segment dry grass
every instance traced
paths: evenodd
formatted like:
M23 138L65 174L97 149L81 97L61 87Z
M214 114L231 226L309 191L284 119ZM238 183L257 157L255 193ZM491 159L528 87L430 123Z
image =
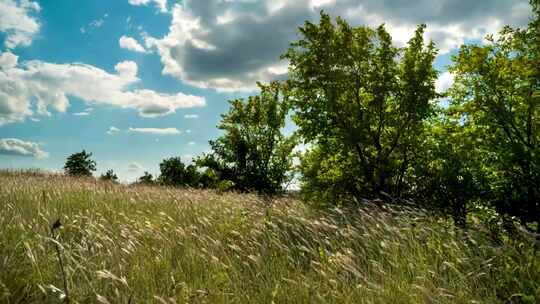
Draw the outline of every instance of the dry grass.
M475 228L464 232L420 212L404 209L363 208L314 211L294 200L280 199L269 206L257 196L147 187L127 187L51 175L2 172L0 179L0 303L60 303L65 296L55 245L59 246L63 258L71 303L397 303L477 303L534 302L540 294L539 254L531 243L510 241L496 245ZM49 228L58 218L63 225L53 236Z

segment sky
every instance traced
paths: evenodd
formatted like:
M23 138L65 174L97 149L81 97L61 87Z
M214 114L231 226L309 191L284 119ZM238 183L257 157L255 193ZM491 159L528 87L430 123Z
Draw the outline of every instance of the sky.
M333 17L340 16L353 25L377 26L384 22L397 46L403 46L413 34L416 24L427 23L426 38L434 40L440 52L434 65L440 73L436 88L441 91L450 86L453 78L446 70L459 46L464 43L482 43L486 34L495 33L504 25L525 26L532 14L526 0L202 0L0 0L0 168L37 168L61 172L66 157L84 149L93 153L92 157L97 163L96 176L112 168L123 181L132 181L147 171L156 175L159 171L159 162L166 157L181 156L187 163L195 156L209 151L208 141L220 135L216 126L228 106L227 100L257 94L256 83L286 78L287 62L279 59L291 42L299 38L297 29L307 20L316 22L322 9Z

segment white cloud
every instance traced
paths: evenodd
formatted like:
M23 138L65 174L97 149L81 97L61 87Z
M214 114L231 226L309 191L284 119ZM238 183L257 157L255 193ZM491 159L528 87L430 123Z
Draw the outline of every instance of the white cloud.
M40 28L40 24L36 18L32 14L39 12L41 8L38 3L30 0L22 0L18 1L10 0L0 0L0 32L6 33L5 44L6 48L10 49L19 46L26 46L30 45L34 37Z
M138 69L138 67L136 63L132 61L122 61L115 65L115 71L121 76L130 79L136 80Z
M186 119L195 119L199 117L197 114L185 114L184 117Z
M46 158L50 155L48 153L42 150L39 143L25 141L15 138L0 138L0 154L9 155L27 156L31 157L40 158Z
M103 17L93 20L85 27L84 26L79 29L82 34L85 34L90 31L94 29L100 28L104 24L106 19L108 16L108 14L104 14Z
M491 0L489 4L484 1L456 0L420 1L372 0L263 0L257 1L186 0L172 6L172 21L167 34L161 38L145 36L145 48L158 50L163 66L162 73L171 75L187 84L202 88L209 88L221 91L250 91L256 89L256 81L266 81L286 78L286 62L279 60L280 55L286 51L290 42L299 39L297 28L307 20L317 23L319 10L323 9L332 16L341 16L354 26L362 25L377 26L384 22L397 45L402 46L412 37L417 24L427 23L426 38L434 40L441 53L446 53L467 41L481 39L487 33L497 32L504 24L519 25L526 24L531 13L526 0Z
M194 141L190 141L191 142L187 142L189 143L187 144L192 146L196 144Z
M144 53L146 52L145 48L137 42L134 38L123 35L119 40L119 44L121 48L133 51L135 52Z
M159 135L174 135L182 133L176 128L134 128L130 127L128 130L129 132L138 133L148 134Z
M88 112L76 112L72 114L75 116L88 116L91 114Z
M113 135L119 133L121 130L118 128L114 126L111 126L106 133L109 135Z
M144 5L145 6L153 2L158 7L161 12L167 12L167 0L128 0L129 4L133 5L138 6Z
M19 57L9 52L3 52L5 53L0 53L0 70L6 70L15 67L17 64L18 58Z
M78 112L73 113L73 115L78 116L86 116L90 115L93 110L93 108L86 108L84 111Z
M454 81L454 75L447 71L440 75L436 81L435 85L437 93L442 93L451 87Z
M0 125L20 121L36 112L41 115L50 115L49 109L53 109L59 112L65 112L70 103L68 97L77 97L90 104L104 104L127 108L136 109L142 117L156 117L173 113L179 108L188 108L206 105L204 97L182 94L165 94L146 89L131 89L133 85L138 83L136 63L129 61L120 62L115 67L117 74L112 74L94 66L83 64L57 64L34 60L28 61L17 65L17 57L10 53L2 53L0 57Z
M89 25L92 27L98 28L102 26L104 23L104 19L98 19L91 21Z

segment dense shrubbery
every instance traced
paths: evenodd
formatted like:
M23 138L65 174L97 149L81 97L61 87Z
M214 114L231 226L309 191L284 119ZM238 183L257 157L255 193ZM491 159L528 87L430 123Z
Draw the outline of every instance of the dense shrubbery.
M448 92L436 95L435 82L438 73L432 68L436 52L435 45L422 41L424 26L420 26L406 48L395 48L383 25L375 30L364 27L353 28L340 18L335 24L323 12L319 25L308 22L300 30L301 36L283 57L290 61L288 84L299 136L311 146L301 159L301 187L305 197L326 204L360 202L363 198L412 199L425 207L452 215L457 224L465 225L468 207L481 205L496 210L503 220L511 222L513 217L523 224L531 223L540 231L540 78L540 3L531 0L534 16L526 29L503 28L497 39L488 36L486 45L464 45L454 58L450 69L456 81ZM444 107L438 100L447 97Z
M438 73L432 66L437 53L435 44L424 42L424 24L418 27L412 39L402 48L394 47L391 36L384 28L352 27L339 17L335 22L322 12L319 24L307 22L300 29L300 37L282 57L290 61L288 81L260 85L260 95L230 101L230 108L217 128L224 131L223 135L210 143L212 151L195 159L192 164L185 165L179 157L166 158L160 165L160 175L155 179L147 173L139 182L183 187L228 189L274 195L283 192L283 186L292 179L293 149L299 141L310 147L301 155L298 170L302 195L309 201L325 206L359 203L366 198L380 198L393 201L412 200L425 208L441 211L452 216L457 224L466 225L468 208L482 206L502 215L504 221L517 219L523 224L537 223L528 228L540 229L540 50L540 3L532 0L533 18L528 27L521 29L504 28L496 39L488 35L486 45L463 45L449 69L456 78L449 92L437 93L434 88ZM90 175L96 165L84 151L70 156L64 169L71 175ZM282 131L289 111L298 129L292 136L285 136ZM445 98L444 107L440 101Z

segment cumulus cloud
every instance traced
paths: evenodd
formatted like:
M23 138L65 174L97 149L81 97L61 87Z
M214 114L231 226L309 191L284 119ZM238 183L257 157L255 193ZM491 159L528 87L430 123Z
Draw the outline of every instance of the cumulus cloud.
M130 127L127 131L134 133L150 134L157 135L176 135L182 133L176 128L134 128Z
M119 40L119 44L121 48L136 52L142 53L146 52L145 48L136 40L134 38L123 35Z
M197 114L185 114L184 117L186 119L195 119L199 117Z
M138 6L144 5L145 6L151 3L154 3L155 7L156 5L160 11L161 12L167 12L167 0L128 0L129 4L133 5Z
M79 98L90 104L104 104L126 108L136 109L141 117L156 117L173 113L179 108L187 108L205 105L205 98L181 93L173 94L165 94L146 89L131 89L139 80L137 76L137 66L135 62L127 61L118 63L115 67L116 73L112 74L94 66L83 64L57 64L34 60L28 61L17 65L17 56L10 53L1 53L0 58L0 125L20 121L36 112L41 115L50 115L49 109L53 109L59 112L65 112L69 105L68 95Z
M37 2L29 0L2 0L0 3L0 32L2 32L6 35L4 45L9 49L19 46L26 46L30 45L34 37L40 28L40 24L33 14L39 12L41 8Z
M403 45L413 34L417 24L425 22L428 26L426 36L436 42L442 53L446 52L471 39L482 39L485 33L496 32L504 24L521 25L526 23L530 12L526 0L495 0L491 1L445 0L436 1L426 0L414 1L374 0L295 0L228 1L216 0L186 0L179 4L175 4L172 9L172 21L168 32L163 38L145 37L145 46L158 50L163 66L163 73L171 75L188 84L202 88L211 88L220 91L254 91L256 81L265 81L285 78L287 63L279 60L279 56L288 48L290 42L298 38L297 29L305 20L318 21L318 10L324 10L334 16L341 16L354 25L364 25L376 26L384 22L398 45Z
M41 149L40 144L35 142L25 141L15 138L0 138L0 154L7 155L14 155L30 157L41 158L47 158L49 154Z

